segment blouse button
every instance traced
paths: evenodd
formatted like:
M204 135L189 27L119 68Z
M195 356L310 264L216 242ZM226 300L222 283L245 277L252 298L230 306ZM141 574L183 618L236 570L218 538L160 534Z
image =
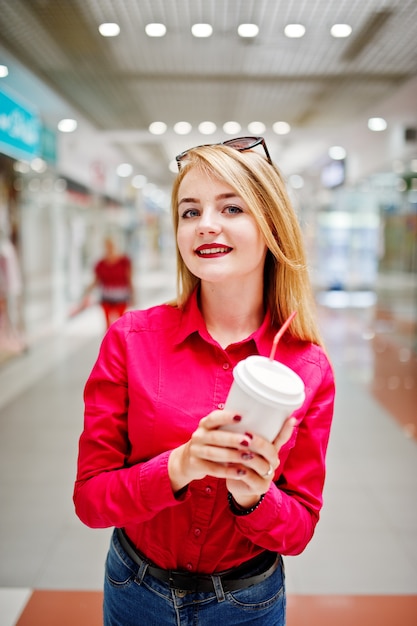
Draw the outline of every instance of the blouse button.
M193 568L192 563L187 563L186 565L186 569L190 571L192 571Z
M201 529L197 528L195 529L194 530L194 534L197 538L198 537L201 535Z
M210 486L206 486L205 488L205 492L208 496L209 495L212 493L212 488Z
M229 369L230 366L229 363L225 362L223 365L223 369L225 370Z
M218 405L218 409L224 409L225 404L223 403L219 403Z

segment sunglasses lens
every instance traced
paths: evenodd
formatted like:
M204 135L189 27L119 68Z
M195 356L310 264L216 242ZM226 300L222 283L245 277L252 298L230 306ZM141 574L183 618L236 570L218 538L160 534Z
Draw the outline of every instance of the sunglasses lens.
M229 140L224 142L224 144L234 148L239 151L243 151L251 148L256 146L259 142L259 138L253 137L244 137L242 138L238 138Z

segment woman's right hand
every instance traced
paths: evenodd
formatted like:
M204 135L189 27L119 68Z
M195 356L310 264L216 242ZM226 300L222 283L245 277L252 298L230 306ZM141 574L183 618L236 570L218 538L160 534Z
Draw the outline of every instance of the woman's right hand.
M191 436L190 440L172 451L168 463L168 471L173 491L177 492L194 480L201 479L208 475L219 478L225 478L238 477L242 471L242 456L248 449L251 443L252 437L250 433L236 433L218 428L241 418L227 411L215 410L205 417L201 419L197 428Z

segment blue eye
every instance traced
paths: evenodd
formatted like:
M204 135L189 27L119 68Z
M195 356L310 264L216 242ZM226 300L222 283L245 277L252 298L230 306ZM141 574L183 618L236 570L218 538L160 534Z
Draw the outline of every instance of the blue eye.
M184 211L181 216L184 219L186 219L198 216L199 213L197 209L189 209L185 211Z
M243 212L241 208L237 206L232 205L230 206L225 207L226 212L227 212L230 214L238 214Z

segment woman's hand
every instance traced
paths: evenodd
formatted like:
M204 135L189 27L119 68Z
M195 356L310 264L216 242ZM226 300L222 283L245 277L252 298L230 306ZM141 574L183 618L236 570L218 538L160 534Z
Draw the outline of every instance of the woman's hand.
M198 427L188 442L172 451L168 463L168 470L173 490L177 492L192 481L203 478L208 475L225 479L229 490L238 504L244 507L251 507L268 488L278 465L278 452L281 447L291 436L295 420L287 420L274 442L270 443L261 437L247 433L242 434L218 428L241 419L229 412L216 410L201 420Z
M297 420L290 416L284 423L278 435L272 443L257 435L253 435L250 445L246 452L241 455L243 466L238 479L231 477L226 480L228 490L237 504L244 509L250 508L258 502L263 494L267 492L271 483L274 479L276 471L279 466L279 452L282 446L290 440Z

